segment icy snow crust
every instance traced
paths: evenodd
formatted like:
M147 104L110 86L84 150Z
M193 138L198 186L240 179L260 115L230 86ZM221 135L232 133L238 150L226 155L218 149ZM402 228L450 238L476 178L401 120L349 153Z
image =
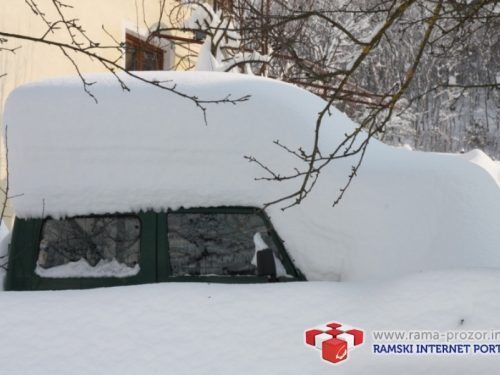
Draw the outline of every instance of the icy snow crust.
M250 101L236 105L207 105L208 126L204 124L203 115L190 100L122 76L132 92L123 92L113 77L103 74L87 76L87 80L98 82L91 88L99 104L84 94L79 77L65 77L32 83L16 89L7 101L3 123L8 125L11 195L24 194L13 201L17 215L24 218L41 216L42 212L55 218L75 215L217 206L261 206L265 203L295 192L302 181L265 182L254 178L270 176L255 163L249 163L243 156L253 156L280 175L294 174L294 168L304 169L298 158L274 144L275 139L293 150L302 146L307 153L312 145L317 114L325 103L313 95L287 84L261 78L221 73L144 72L145 78L175 81L178 90L205 99L236 98L251 94ZM358 175L338 207L330 208L356 160L339 160L323 171L314 191L301 205L283 212L280 204L266 209L273 223L297 265L310 280L350 281L384 278L435 269L463 267L500 267L500 190L486 171L466 160L393 148L373 140ZM321 136L322 153L327 155L355 125L342 113L332 109L332 116L325 119Z

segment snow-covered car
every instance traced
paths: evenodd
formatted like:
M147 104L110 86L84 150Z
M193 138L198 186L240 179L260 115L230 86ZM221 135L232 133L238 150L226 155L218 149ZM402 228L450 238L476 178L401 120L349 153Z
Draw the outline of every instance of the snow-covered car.
M500 195L498 166L480 151L465 156L475 163L450 156L422 153L389 147L373 140L358 175L337 208L330 207L355 161L342 159L324 170L310 196L298 206L282 212L280 204L265 209L292 262L311 282L240 285L225 285L217 283L159 283L118 288L49 292L0 293L0 374L155 374L167 371L177 374L303 374L329 372L340 374L496 374L498 366L498 339L469 341L470 333L496 334L500 329L500 251ZM124 226L137 231L133 218L137 215L146 223L153 215L163 234L150 241L166 241L168 214L192 209L263 208L263 204L294 192L299 181L268 182L254 179L265 176L265 171L242 156L254 156L274 170L285 173L301 167L296 157L272 143L277 140L293 149L302 146L306 152L314 134L314 119L325 103L313 95L284 83L234 74L152 73L145 77L176 81L179 89L206 99L252 94L250 101L233 106L207 106L208 126L192 103L175 95L122 77L133 90L123 93L110 76L89 76L98 105L83 92L79 77L55 79L26 85L13 92L6 105L4 124L8 126L10 195L25 194L12 200L17 216L11 246L11 264L21 257L17 241L29 243L26 274L8 274L32 289L37 260L50 243L41 243L44 221L91 216L94 226L107 227L95 218L118 211L126 219ZM334 365L321 359L322 352L304 343L305 330L334 321L351 325L365 332L366 343L348 353L348 361ZM321 146L327 153L356 125L334 109L323 130ZM467 335L458 341L387 340L380 334L423 334ZM470 345L469 353L417 353L417 344L443 348L446 344ZM413 353L374 354L374 344L413 345ZM258 237L252 240L252 252L264 246ZM495 349L488 353L474 352L475 345Z
M43 214L23 219L19 210L15 223L10 246L10 261L5 286L6 290L74 289L174 281L179 282L197 281L231 283L251 283L305 281L305 277L295 266L286 251L283 242L263 209L243 205L245 201L222 201L215 207L192 207L195 201L181 196L172 201L179 208L172 210L166 195L160 191L170 187L157 180L158 166L142 177L151 185L143 191L137 191L138 196L156 194L155 203L147 207L140 203L129 201L126 214L121 211L122 207L111 208L105 213L102 209L90 208L81 199L83 185L76 189L70 188L75 182L64 169L52 170L57 176L38 180L44 185ZM62 113L55 108L68 107L68 98L64 103L55 97L43 106L46 117L39 125L47 129L43 133L51 138L55 135L58 139L56 148L41 139L39 144L49 146L38 152L38 158L61 152L59 156L78 170L87 163L80 159L85 136L95 139L96 134L88 127L92 122L109 135L107 151L95 145L99 150L87 148L89 154L104 152L90 169L103 168L97 175L106 176L106 181L100 177L94 180L96 190L110 197L115 201L122 199L118 190L134 189L133 172L128 166L131 160L119 167L116 163L117 152L151 152L148 148L141 150L146 139L131 135L121 139L115 134L135 128L152 141L167 130L163 123L156 134L132 117L127 116L128 126L115 114L129 105L125 102L120 104L123 108L103 103L82 111L77 98L71 106L81 121L66 119L64 127L70 133L47 128L63 119ZM83 204L74 212L57 214L51 208L55 191L52 182L67 184L73 201L67 208L79 201ZM99 100L120 100L124 97L110 86L98 94ZM15 150L30 143L33 135L23 140L14 141L11 134L12 160L19 160ZM33 163L24 161L21 166L11 166L15 176L28 172ZM134 112L143 120L153 113L136 102ZM177 166L170 163L171 170L163 169L160 173L172 176L179 175L183 162ZM66 92L67 87L54 88L58 80L51 80L41 84L46 89ZM124 186L120 181L124 176L116 176L117 169L132 177ZM160 152L175 158L175 150L169 150L167 144ZM94 173L76 173L86 180ZM135 171L140 173L151 162L147 162ZM15 107L16 93L7 108ZM40 119L36 109L29 109L31 113ZM15 133L19 126L13 125L10 133ZM203 181L198 181L197 188L203 189ZM88 123L93 111L96 120ZM102 142L104 135L96 135ZM136 148L137 142L143 145ZM107 191L104 185L112 188Z
M80 77L55 78L25 85L12 92L5 106L4 123L8 128L10 192L17 217L13 231L6 287L13 290L82 288L173 281L265 282L276 277L280 280L360 280L390 277L427 270L468 266L500 266L499 236L500 192L490 174L465 160L392 148L373 140L361 170L339 206L332 210L331 203L346 180L353 162L345 158L326 167L309 196L299 205L284 211L279 203L261 210L266 203L289 195L299 188L302 180L267 181L268 169L287 176L304 167L295 155L276 144L277 140L289 150L309 150L314 136L315 118L326 102L305 91L288 84L267 79L230 74L214 73L146 72L143 77L160 82L174 81L176 90L207 100L250 96L250 100L234 104L206 104L207 125L201 110L190 100L158 87L121 76L131 90L123 93L113 75L99 74L87 76L98 104L82 90ZM336 110L323 122L319 145L326 156L355 125L343 114ZM257 257L266 248L269 263L267 273L259 269ZM262 163L249 163L254 157Z

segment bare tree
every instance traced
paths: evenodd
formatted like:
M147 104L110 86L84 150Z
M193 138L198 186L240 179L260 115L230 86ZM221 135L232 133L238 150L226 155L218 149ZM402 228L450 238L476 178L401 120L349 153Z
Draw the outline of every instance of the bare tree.
M184 0L169 12L162 0L156 28L150 34L151 39L176 30L204 33L209 40L210 54L226 63L222 70L238 69L295 83L323 97L326 104L316 119L314 144L305 153L304 148L292 149L276 140L276 146L297 156L296 172L288 175L266 168L266 161L247 156L248 160L259 164L265 173L262 179L272 181L300 179L301 183L298 190L267 204L282 204L284 209L301 203L312 190L323 169L337 159L353 157L352 171L338 197L331 197L337 205L359 169L371 139L377 138L394 143L410 138L423 144L442 143L445 138L454 146L457 135L448 129L457 118L452 111L462 114L470 108L471 100L479 98L492 110L498 129L498 116L493 104L498 98L499 80L498 56L500 9L499 0L342 0L333 2L324 0L248 0L216 1L216 12L211 12L199 0ZM69 19L64 15L69 6L57 0L50 1L57 17L49 20L33 0L24 0L35 16L46 23L46 32L40 36L12 34L0 31L2 53L16 53L15 40L27 40L52 46L73 63L85 90L92 96L90 88L93 83L86 80L72 57L77 54L86 56L113 74L124 91L129 89L115 72L123 69L121 62L125 45L116 41L105 46L92 40L78 20ZM346 111L360 125L332 149L321 149L319 139L324 118L330 114L332 106ZM135 72L126 72L131 76L182 96L191 101L206 114L207 103L235 103L249 99L227 97L214 101L206 101L191 94L180 92L173 82L148 81ZM484 133L491 129L492 116L488 114L480 121L473 115L470 125L463 128L470 139L457 143L474 145L496 143ZM421 128L422 118L426 124L446 123L445 127L436 126L437 132ZM202 9L206 14L186 24L186 18ZM477 67L473 74L466 73L472 59ZM101 51L115 51L116 58L105 57ZM422 141L432 133L435 140ZM169 27L161 23L167 15Z
M230 95L217 100L205 100L196 96L196 94L184 93L177 88L174 82L162 82L145 78L134 71L126 70L122 62L127 52L127 47L124 42L116 41L103 25L103 30L109 37L110 43L106 45L92 39L92 38L78 19L67 17L66 12L74 7L59 0L53 0L49 2L51 9L43 9L33 0L25 0L26 5L30 8L35 18L43 21L46 27L43 35L32 35L11 33L0 30L0 53L16 53L19 47L15 45L17 41L29 41L33 43L47 45L59 50L63 57L70 61L81 80L83 88L97 103L98 99L93 94L90 88L96 82L88 82L75 60L75 56L82 55L87 57L100 66L102 70L112 73L121 87L125 92L130 90L124 81L118 76L117 72L124 72L133 78L155 86L161 89L169 91L190 101L202 112L206 123L206 104L236 103L246 101L250 97L231 98ZM159 12L157 25L158 29L165 12L166 1L162 0L159 4ZM54 18L49 18L46 14L50 11ZM7 72L0 72L0 77L9 73ZM133 53L143 52L134 48ZM155 38L152 33L148 39Z
M281 203L284 209L299 204L307 197L325 167L339 158L355 157L351 173L333 205L337 204L359 169L370 140L375 137L390 143L402 143L411 139L419 148L442 147L451 152L466 145L473 147L498 147L497 137L491 135L493 122L497 130L500 125L498 120L500 71L498 64L500 25L500 2L492 0L376 0L311 1L307 0L235 0L231 2L219 2L219 7L232 17L235 29L241 37L240 50L256 50L271 57L268 65L253 66L253 73L269 76L295 83L323 97L327 101L316 122L316 137L309 153L303 152L304 148L292 149L276 140L276 145L297 156L298 165L294 174L287 175L266 167L266 161L247 156L248 160L259 164L266 174L261 178L270 181L301 179L301 188L266 205ZM319 143L321 127L332 106L343 109L360 125L332 150L321 149ZM463 128L460 132L451 129L454 122ZM470 118L470 125L464 125L463 116ZM433 125L428 129L422 129L422 124Z

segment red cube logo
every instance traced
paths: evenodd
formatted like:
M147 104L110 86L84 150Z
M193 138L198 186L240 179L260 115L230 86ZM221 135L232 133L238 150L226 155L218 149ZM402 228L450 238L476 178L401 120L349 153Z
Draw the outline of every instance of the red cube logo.
M364 335L363 331L341 323L331 323L318 326L305 332L305 340L307 344L321 350L321 355L323 359L334 364L345 361L348 357L348 351L362 344L364 340Z
M363 343L363 331L355 329L353 329L346 332L354 336L354 345L356 346Z
M335 329L334 329L324 332L333 336L335 338L339 335L344 333L345 332Z
M306 334L306 343L309 345L315 346L315 338L318 334L322 334L323 332L319 330L314 329L312 330L306 331L305 336Z
M333 363L337 363L346 359L347 359L348 347L347 342L339 339L333 338L334 339L327 340L323 342L322 353L322 358Z

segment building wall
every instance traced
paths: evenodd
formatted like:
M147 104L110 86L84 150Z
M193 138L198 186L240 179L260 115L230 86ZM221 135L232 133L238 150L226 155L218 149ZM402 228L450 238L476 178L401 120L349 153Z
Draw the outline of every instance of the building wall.
M162 14L160 0L87 0L83 1L63 0L63 2L73 6L73 8L63 8L66 19L76 18L93 41L98 42L101 46L108 45L117 47L117 43L125 42L126 32L143 39L149 34L148 28L159 22L170 28L169 14L173 6L180 4L174 0L167 0ZM65 57L59 48L30 41L8 38L8 42L0 46L10 48L21 47L14 52L0 51L0 76L6 72L7 75L0 78L0 119L7 96L16 87L25 83L39 79L76 73L75 67L69 59ZM46 33L48 27L41 17L36 15L25 1L0 1L0 31L34 37L40 37ZM188 53L195 55L198 46L177 45L170 50L171 42L166 40L154 42L169 52L165 54L164 69L177 65L181 69L189 66L193 62L182 58ZM85 56L68 52L81 73L98 72L107 70L102 64ZM37 0L36 3L48 21L59 19L51 0ZM124 67L125 61L121 58L122 50L110 48L99 52L104 57L114 60ZM5 190L6 182L6 171L5 146L1 143L0 186ZM62 42L71 43L66 30L62 29L47 35L48 39ZM10 203L7 215L11 217L4 220L10 228L14 217ZM192 37L173 32L172 35ZM4 200L0 198L0 206ZM39 208L42 210L42 201Z

